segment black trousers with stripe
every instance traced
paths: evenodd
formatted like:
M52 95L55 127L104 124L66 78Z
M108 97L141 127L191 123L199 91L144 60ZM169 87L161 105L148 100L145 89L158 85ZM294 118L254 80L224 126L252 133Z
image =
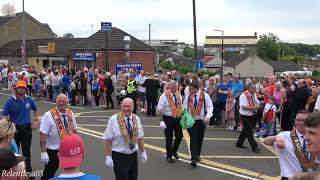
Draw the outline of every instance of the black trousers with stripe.
M47 151L49 157L49 161L48 164L45 165L45 168L43 172L43 177L42 175L41 180L46 180L51 178L54 177L55 174L59 166L59 162L58 155L57 155L59 151L60 150L54 150L49 149L45 150Z
M177 152L178 149L183 137L182 130L182 128L180 124L180 118L174 118L170 116L167 116L163 115L163 121L164 121L166 125L166 129L164 130L166 139L166 146L167 158L172 158L172 155ZM173 144L172 145L173 139L173 131L175 134L175 139Z
M137 180L138 178L138 169L137 152L135 152L131 154L125 154L112 151L112 157L114 165L114 171L116 178L116 180Z

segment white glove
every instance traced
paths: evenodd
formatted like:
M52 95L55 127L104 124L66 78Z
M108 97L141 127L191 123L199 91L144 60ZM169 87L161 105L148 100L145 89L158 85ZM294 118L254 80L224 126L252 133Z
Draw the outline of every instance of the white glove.
M41 162L42 162L46 164L48 164L49 160L49 156L48 156L47 152L41 152Z
M141 159L143 164L145 164L147 161L147 155L146 151L142 151L144 152L141 152Z
M106 158L105 163L107 167L112 168L114 166L113 161L111 156L106 156Z
M166 123L165 125L164 121L160 121L160 128L162 129L166 129Z

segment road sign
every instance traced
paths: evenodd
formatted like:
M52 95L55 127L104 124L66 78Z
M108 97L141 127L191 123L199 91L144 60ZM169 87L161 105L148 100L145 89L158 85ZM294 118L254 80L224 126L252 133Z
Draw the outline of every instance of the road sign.
M78 60L82 61L80 60L85 61L95 61L96 59L95 53L93 52L73 52L73 58L76 62Z
M204 64L203 60L196 60L195 63L195 68L198 69L203 69L204 68Z
M143 70L143 64L141 63L123 63L119 64L116 64L116 74L117 76L118 72L122 71L122 73L126 73L130 70L129 69L139 70Z
M106 32L111 32L112 30L112 23L110 22L101 22L101 31Z

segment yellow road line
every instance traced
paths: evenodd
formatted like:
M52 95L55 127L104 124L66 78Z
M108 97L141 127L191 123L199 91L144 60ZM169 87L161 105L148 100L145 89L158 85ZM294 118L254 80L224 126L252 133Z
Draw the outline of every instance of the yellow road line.
M218 168L219 168L233 172L234 172L250 176L255 178L264 179L271 179L269 180L275 179L279 179L279 177L274 177L266 175L249 170L233 166L217 162L205 159L202 159L200 164L203 164ZM91 134L95 137L102 138L100 137L104 134L101 132L96 131L81 127L78 127L79 132L86 134ZM163 148L148 144L145 144L145 147L162 153L166 152L167 151ZM190 155L189 155L182 153L178 153L180 157L185 159L189 159L191 158Z
M279 157L277 156L209 156L211 155L205 156L205 155L200 157L205 158L210 158L225 159L276 159Z
M191 155L191 152L189 146L190 148L190 138L189 134L186 129L182 129L183 136L186 142L189 155Z

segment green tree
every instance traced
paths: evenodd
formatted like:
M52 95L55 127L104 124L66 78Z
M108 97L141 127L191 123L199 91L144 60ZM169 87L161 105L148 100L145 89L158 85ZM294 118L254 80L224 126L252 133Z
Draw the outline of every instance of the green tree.
M190 58L194 59L194 49L189 47L185 47L187 48L184 48L183 53L184 56ZM197 51L198 57L202 57L204 54L203 50L199 50L198 48L198 53Z
M259 56L264 59L271 60L278 60L279 50L279 46L278 41L279 43L279 39L276 34L270 33L268 35L264 34L259 36L259 40L257 44L257 50L258 56Z

